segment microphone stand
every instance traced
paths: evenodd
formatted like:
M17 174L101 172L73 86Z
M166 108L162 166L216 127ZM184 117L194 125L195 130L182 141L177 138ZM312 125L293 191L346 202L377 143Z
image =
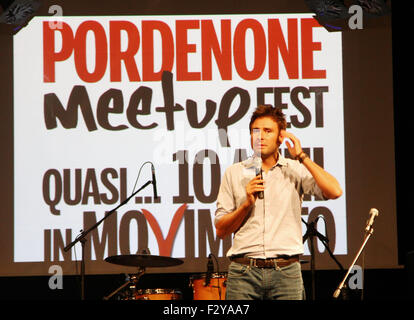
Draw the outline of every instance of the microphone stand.
M365 235L364 240L362 244L346 274L342 281L337 288L334 293L333 296L335 299L338 298L339 295L350 272L356 262L357 261L365 246L371 236L374 230L371 226L369 230L365 232Z
M303 243L309 238L310 242L311 264L311 290L312 288L311 298L314 302L315 298L315 260L314 239L315 236L320 240L325 247L330 256L336 263L343 272L344 269L340 262L336 258L333 254L329 247L327 243L329 242L328 238L323 235L317 231L316 226L317 222L319 218L318 216L314 221L309 223L305 222L302 217L302 222L306 225L307 229L306 233L303 237Z
M65 253L72 248L77 242L81 242L82 248L81 272L81 300L85 300L85 249L85 244L87 240L85 238L88 233L96 228L106 219L111 215L119 208L124 205L134 196L140 191L153 182L149 180L139 189L132 194L115 208L105 214L105 216L91 227L84 231L81 230L81 233L76 237L74 241L73 241L64 248Z
M204 285L205 287L208 286L211 280L211 276L214 271L214 267L212 259L212 254L210 253L208 257L207 268L206 279Z

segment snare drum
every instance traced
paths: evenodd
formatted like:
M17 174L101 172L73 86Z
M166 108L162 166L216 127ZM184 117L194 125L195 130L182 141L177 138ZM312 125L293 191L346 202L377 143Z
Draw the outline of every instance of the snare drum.
M136 295L136 300L181 300L182 298L182 294L180 291L173 289L160 289L156 288L158 289L143 289L137 290Z
M206 273L195 277L195 275L190 277L190 284L193 289L193 300L225 300L227 273L212 273L209 280L206 277Z

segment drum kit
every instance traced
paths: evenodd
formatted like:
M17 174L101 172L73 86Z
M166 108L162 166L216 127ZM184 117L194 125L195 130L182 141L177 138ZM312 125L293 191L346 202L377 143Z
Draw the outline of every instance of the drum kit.
M126 282L110 294L102 299L108 300L114 297L119 300L182 300L182 292L176 289L154 288L156 289L138 289L137 285L140 278L145 272L146 267L167 267L180 265L184 262L179 259L175 258L145 254L137 254L133 255L120 255L107 257L104 261L114 264L132 267L138 267L138 273L129 275ZM193 290L193 300L225 300L226 280L227 280L226 273L217 273L216 272L198 275L194 275L190 277L190 286Z

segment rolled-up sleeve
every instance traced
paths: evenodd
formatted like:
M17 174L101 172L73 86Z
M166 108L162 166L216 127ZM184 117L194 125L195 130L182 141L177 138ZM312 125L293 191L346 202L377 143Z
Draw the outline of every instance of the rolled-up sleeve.
M305 166L301 165L300 164L301 170L301 179L302 189L304 194L311 195L315 196L318 200L328 200L323 194L322 190L320 189L315 180L311 174L306 168Z
M215 224L219 221L221 217L228 213L233 212L236 208L235 200L233 194L232 186L231 181L231 173L230 168L227 168L222 178L221 184L219 190L217 201L217 205L214 222Z

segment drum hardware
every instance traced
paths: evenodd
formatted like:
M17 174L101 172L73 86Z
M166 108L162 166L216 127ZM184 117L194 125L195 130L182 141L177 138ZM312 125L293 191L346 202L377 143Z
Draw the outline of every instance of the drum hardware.
M173 289L163 289L158 288L154 289L141 289L136 291L136 300L180 300L182 299L182 295L181 291Z
M128 275L125 283L118 288L107 296L102 299L104 300L108 300L114 296L116 294L121 293L122 300L133 300L134 294L136 290L136 285L139 279L145 272L145 268L139 268L137 274ZM126 289L122 292L120 291L124 289Z
M122 285L103 299L108 300L116 294L121 292L122 300L137 300L139 297L137 288L137 284L140 278L145 272L146 267L166 267L179 265L184 262L180 259L162 256L149 255L149 248L143 251L148 253L143 254L125 255L108 256L104 261L114 264L126 266L138 267L138 272L129 276L129 280L127 277L127 282ZM173 294L170 292L166 293L164 291L163 294ZM122 293L121 290L125 290ZM145 300L144 298L139 300ZM128 290L126 288L129 286Z

